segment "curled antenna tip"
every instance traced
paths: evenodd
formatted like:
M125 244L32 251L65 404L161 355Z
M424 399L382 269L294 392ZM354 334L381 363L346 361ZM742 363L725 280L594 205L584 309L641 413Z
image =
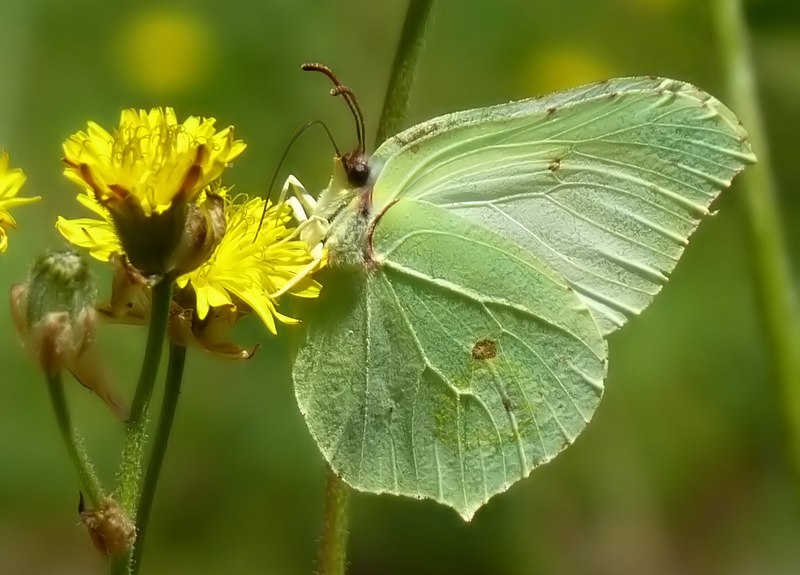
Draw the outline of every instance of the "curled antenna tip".
M342 84L330 68L318 63L305 63L300 68L305 71L315 71L320 72L327 76L334 84L334 88L330 90L330 95L335 96L342 96L349 107L355 121L356 132L358 143L358 153L363 154L365 150L366 131L365 126L364 117L353 91L348 87Z

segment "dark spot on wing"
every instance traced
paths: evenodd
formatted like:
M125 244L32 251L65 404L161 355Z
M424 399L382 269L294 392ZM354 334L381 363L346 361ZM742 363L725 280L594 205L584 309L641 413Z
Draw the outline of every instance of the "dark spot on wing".
M504 398L503 401L503 405L507 413L513 411L513 405L510 399L508 398Z
M557 111L557 107L554 106L552 107L547 108L546 113L547 111L547 116L548 118L552 116Z
M548 166L548 169L553 172L558 171L561 167L561 159L553 159Z
M615 91L608 94L609 99L613 99L617 97L619 94L619 92Z
M494 358L497 354L497 346L495 341L488 339L483 339L475 343L471 352L472 358L478 360L485 360Z

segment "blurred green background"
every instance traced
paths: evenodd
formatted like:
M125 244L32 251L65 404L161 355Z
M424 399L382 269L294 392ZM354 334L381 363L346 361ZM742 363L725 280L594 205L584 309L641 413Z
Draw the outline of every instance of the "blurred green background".
M363 495L354 497L350 559L351 575L404 574L800 574L800 486L788 467L777 396L758 319L746 244L746 220L736 183L716 205L721 212L702 227L666 289L646 313L612 336L606 395L592 423L572 448L481 510L471 524L464 524L454 512L427 502ZM0 262L1 290L24 278L33 256L62 243L54 231L55 214L84 215L73 198L78 190L61 176L61 142L91 119L111 127L123 107L175 106L179 115L214 115L222 126L232 124L250 147L225 178L243 190L263 192L292 130L309 119L324 118L344 148L352 145L352 121L343 105L329 97L324 79L299 72L302 61L323 61L357 92L371 128L375 129L406 1L114 2L79 0L0 0L0 144L30 176L24 193L44 195L45 201L14 212L20 224ZM324 467L295 405L289 374L290 326L273 339L253 320L236 331L240 343L262 342L262 349L251 362L225 362L191 350L182 400L158 493L145 556L144 574L276 573L289 575L311 573L321 518ZM441 0L437 5L410 110L410 124L444 112L502 102L615 75L656 74L688 80L726 100L708 2L696 0L573 0L559 3L530 0ZM77 485L56 429L42 379L23 356L13 334L6 306L0 308L0 573L8 575L102 573L106 570L77 520ZM762 97L795 269L800 269L800 205L797 137L800 118L800 4L786 0L754 0L747 3ZM100 402L75 384L70 390L75 416L108 484L112 480L123 432ZM121 387L131 394L145 338L141 329L108 325L100 338ZM291 155L287 168L314 190L325 185L333 151L320 133L307 136ZM107 288L109 274L97 265L98 281Z

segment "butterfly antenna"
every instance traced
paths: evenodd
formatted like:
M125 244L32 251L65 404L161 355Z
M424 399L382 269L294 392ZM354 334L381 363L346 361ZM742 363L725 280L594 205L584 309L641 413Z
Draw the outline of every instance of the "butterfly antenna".
M319 72L325 75L333 82L334 86L330 93L333 96L342 96L347 104L351 112L356 123L356 129L358 144L358 153L363 154L366 149L365 143L366 137L366 128L363 114L353 91L348 87L342 84L330 68L324 65L317 63L306 63L301 66L301 70Z
M338 157L342 155L327 125L322 120L314 120L306 123L297 129L289 141L284 151L274 172L269 185L266 199L259 222L253 241L254 243L258 236L262 227L265 215L268 208L274 186L281 169L291 149L298 139L302 135L310 128L318 125L322 127L326 133Z

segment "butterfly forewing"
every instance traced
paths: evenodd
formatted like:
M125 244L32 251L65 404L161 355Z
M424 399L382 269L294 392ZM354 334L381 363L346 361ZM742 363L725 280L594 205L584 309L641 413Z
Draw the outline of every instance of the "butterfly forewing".
M606 345L591 313L566 282L544 262L496 233L448 210L425 202L402 200L392 205L379 219L371 239L373 268L349 281L330 281L322 295L321 322L311 323L308 344L301 349L294 371L298 401L312 432L334 470L357 489L433 499L451 506L467 519L492 495L502 492L570 444L589 421L601 396L606 366Z
M646 307L668 278L691 234L720 190L748 163L754 161L745 132L733 114L716 99L688 84L666 79L632 78L613 80L547 97L448 115L411 128L385 143L376 153L376 165L382 167L372 194L376 211L398 198L413 198L436 204L459 216L496 231L537 256L565 278L594 313L603 333L609 333Z

